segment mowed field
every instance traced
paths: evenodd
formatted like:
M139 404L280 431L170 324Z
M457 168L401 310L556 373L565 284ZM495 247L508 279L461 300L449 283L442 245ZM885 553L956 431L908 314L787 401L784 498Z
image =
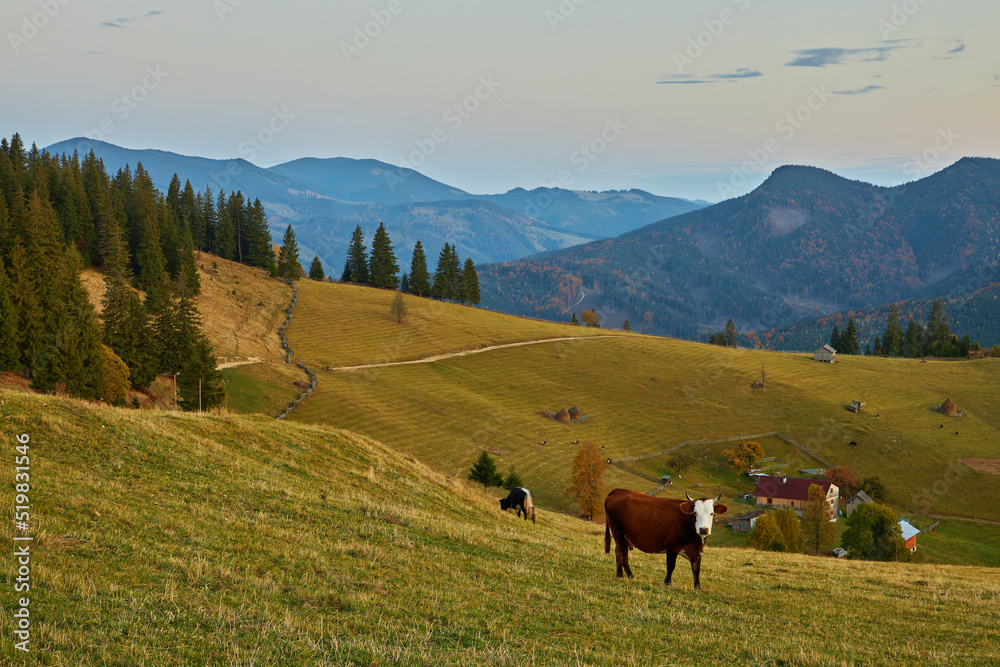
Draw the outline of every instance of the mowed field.
M317 392L294 413L293 420L342 427L375 437L453 476L462 477L483 448L497 454L501 468L515 467L544 507L571 509L563 492L569 483L571 462L580 442L594 442L608 459L658 452L681 442L776 431L794 439L830 463L847 466L861 476L878 475L887 485L892 506L932 513L1000 520L1000 478L974 471L957 460L970 457L1000 458L1000 360L988 359L971 362L917 361L848 357L833 365L814 362L810 356L727 349L675 340L634 335L616 338L582 339L503 349L424 364L321 373ZM366 338L437 340L433 353L485 339L488 334L469 325L469 333L449 344L445 316L398 325L387 316L389 294L358 287L338 286L338 290L313 296L335 309L342 292L351 294L349 304L370 303L357 325L330 327L313 318L315 301L301 300L289 337L298 357L315 366L361 363ZM710 445L701 450L701 464L678 480L675 493L698 486L734 494L752 490L749 480L712 465L727 445ZM518 338L521 320L435 302L430 306L454 319L469 313L489 319L489 336ZM824 465L773 437L764 449L788 462L786 474ZM572 426L556 423L538 414L577 405L589 418ZM649 491L653 484L612 467L610 484ZM945 417L931 409L950 395L965 413L961 418ZM663 457L631 465L657 477L667 470ZM751 389L763 365L767 370L767 391ZM855 399L868 403L857 415L845 409ZM339 361L332 350L357 350ZM586 329L552 324L560 331ZM428 349L414 347L408 358ZM377 350L370 361L382 361Z
M345 431L251 416L203 415L113 409L62 398L0 390L0 431L11 455L0 511L13 515L13 437L29 433L31 518L30 656L13 649L13 591L0 609L0 622L9 634L0 651L3 664L156 666L189 665L692 665L991 665L1000 662L1000 571L993 568L865 563L714 547L712 535L702 565L702 592L692 590L690 569L680 561L673 588L663 588L664 557L632 553L635 582L614 579L614 557L603 552L603 527L542 510L535 525L500 511L494 498L375 440ZM11 556L0 560L0 573L12 591L18 565Z
M295 316L286 333L299 360L305 360L314 367L338 366L411 360L452 352L473 350L489 346L536 339L601 335L609 333L601 330L502 315L485 310L407 295L403 297L409 314L401 326L389 310L396 292L336 283L322 283L302 279L298 283L299 297Z

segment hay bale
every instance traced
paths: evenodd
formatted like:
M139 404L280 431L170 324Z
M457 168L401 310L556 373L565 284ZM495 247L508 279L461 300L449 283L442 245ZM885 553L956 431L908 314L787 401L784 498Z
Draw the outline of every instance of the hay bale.
M557 421L564 423L569 423L571 420L570 414L564 407L555 414L554 419Z
M574 405L568 412L570 418L573 420L579 419L582 415L582 411L578 407Z
M945 402L941 404L939 408L941 412L947 415L952 416L956 416L958 413L958 409L956 405L949 396L945 401Z

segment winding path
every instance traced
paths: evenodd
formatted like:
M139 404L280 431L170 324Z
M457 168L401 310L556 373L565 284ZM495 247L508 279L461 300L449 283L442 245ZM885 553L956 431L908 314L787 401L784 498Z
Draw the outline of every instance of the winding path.
M440 354L413 360L374 363L346 366L333 366L323 367L324 371L342 371L349 372L373 368L407 365L431 363L451 358L471 355L500 349L564 341L574 341L613 338L623 338L621 334L603 334L605 335L574 336L540 339L495 345L449 353Z

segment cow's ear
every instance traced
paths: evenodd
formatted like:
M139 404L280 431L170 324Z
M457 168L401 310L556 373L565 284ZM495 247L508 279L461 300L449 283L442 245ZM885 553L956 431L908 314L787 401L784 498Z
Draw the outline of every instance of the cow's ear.
M693 511L693 503L689 502L682 502L679 507L681 512L685 514L691 514Z
M721 515L725 514L728 510L727 506L723 504L714 504L714 511L716 515Z

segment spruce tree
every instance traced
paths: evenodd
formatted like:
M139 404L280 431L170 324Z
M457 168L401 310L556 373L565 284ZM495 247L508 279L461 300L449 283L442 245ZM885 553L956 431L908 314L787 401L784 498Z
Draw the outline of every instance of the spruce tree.
M302 269L298 259L299 251L293 228L289 224L284 234L282 245L280 249L277 265L277 276L291 282L297 280L301 277Z
M471 305L478 305L480 302L480 292L478 275L472 258L467 258L462 275L461 283L462 287L461 296L461 301Z
M349 258L345 263L340 279L341 282L352 282L351 267Z
M325 274L320 260L317 255L315 254L308 273L309 278L313 280L322 282L325 278Z
M351 242L348 249L347 258L347 266L350 270L349 281L358 284L367 285L370 281L368 271L368 262L367 249L364 243L363 233L359 224L353 233Z
M842 350L841 336L839 332L838 326L835 324L832 331L829 343L829 345L839 352Z
M216 368L216 358L211 344L204 335L199 334L193 339L188 358L181 368L177 378L177 385L182 409L186 411L207 410L222 404L225 399L225 385L221 374Z
M471 481L483 484L485 490L491 486L501 486L503 483L503 476L497 469L495 460L485 451L481 451L481 454L473 466L468 476Z
M165 262L160 245L159 230L152 217L146 217L141 223L140 242L136 256L136 264L138 268L136 276L136 283L139 288L146 290L160 281L165 272Z
M19 359L18 342L18 314L14 308L11 286L3 262L0 260L0 371L17 371ZM0 211L5 211L4 205L0 201Z
M400 279L400 291L406 294L410 294L410 286L409 275L404 272Z
M179 269L177 278L181 280L181 273L183 273L187 290L190 294L195 295L199 294L201 290L200 277L195 256L193 238L190 228L185 224L181 231L181 245L179 255Z
M857 356L860 352L860 347L857 338L857 329L853 317L850 317L848 324L841 336L841 343L843 347L842 353Z
M391 242L383 223L380 224L373 238L369 263L369 280L373 286L388 289L396 289L398 282L397 276L399 268Z
M431 288L431 296L440 299L455 300L459 295L456 289L459 275L455 268L457 261L457 254L449 243L446 243L439 256L433 284Z
M431 293L430 278L428 270L426 255L420 240L418 239L415 244L412 256L409 277L410 289L410 293L422 297L427 296Z
M731 317L727 322L724 332L724 337L725 345L729 347L737 347L737 329Z
M45 312L38 295L33 269L28 259L27 254L19 240L15 239L9 258L10 262L10 295L14 310L17 315L17 347L19 364L30 369L40 346L45 329Z
M900 355L903 336L903 332L897 308L894 303L891 307L886 329L882 338L883 355L893 357Z
M232 218L228 207L226 203L224 191L220 191L217 200L216 212L217 228L216 237L214 243L214 251L218 256L228 260L235 260L237 256L236 241L236 234Z
M271 243L272 241L266 214L259 199L255 199L253 205L248 207L246 214L246 222L247 248L246 263L251 266L262 268L273 274L275 270L275 261Z
M114 351L128 367L131 386L136 389L142 389L150 386L156 376L157 367L153 334L146 311L138 295L120 277L106 276L105 281L106 290L102 299L103 307L101 318L104 322L103 342Z

